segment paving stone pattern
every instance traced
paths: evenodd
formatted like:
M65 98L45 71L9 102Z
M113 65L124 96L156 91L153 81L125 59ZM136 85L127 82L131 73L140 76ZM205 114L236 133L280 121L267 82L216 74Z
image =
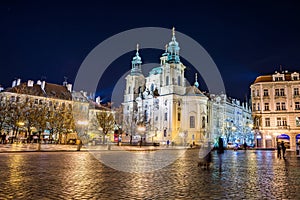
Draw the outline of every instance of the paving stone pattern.
M274 151L226 151L222 156L213 151L213 163L209 171L197 167L198 156L198 149L187 150L183 156L170 165L162 169L147 173L128 173L114 170L101 163L91 154L87 152L46 152L0 153L0 199L128 199L132 200L147 199L300 199L300 161L293 153L289 153L286 160L276 158ZM116 150L110 153L117 153Z

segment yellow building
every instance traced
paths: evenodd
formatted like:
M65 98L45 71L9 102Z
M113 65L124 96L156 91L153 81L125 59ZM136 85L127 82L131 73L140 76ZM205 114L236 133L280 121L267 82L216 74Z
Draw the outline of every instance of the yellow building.
M278 142L284 141L287 148L292 150L296 149L300 139L300 97L299 93L300 87L299 73L295 72L291 73L287 71L277 72L276 73L269 75L258 76L251 86L252 114L254 120L255 138L256 146L264 148L275 148Z

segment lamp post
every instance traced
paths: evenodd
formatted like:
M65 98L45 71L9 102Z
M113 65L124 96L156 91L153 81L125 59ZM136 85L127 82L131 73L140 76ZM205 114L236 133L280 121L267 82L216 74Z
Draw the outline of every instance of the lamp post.
M137 127L137 131L140 133L141 137L140 146L142 146L142 143L143 139L142 134L145 134L146 129L144 125L145 124L142 124ZM144 136L145 138L145 135Z
M120 146L120 141L121 143L120 139L121 141L122 135L122 129L121 125L118 125L115 121L115 133L117 136L117 145ZM121 135L121 138L120 137Z

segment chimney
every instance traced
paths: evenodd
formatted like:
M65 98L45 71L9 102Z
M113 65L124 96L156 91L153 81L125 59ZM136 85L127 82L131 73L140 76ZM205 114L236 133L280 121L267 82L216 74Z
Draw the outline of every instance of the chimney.
M17 79L17 83L16 84L17 86L20 85L21 81L21 79Z
M101 99L99 95L96 99L96 103L99 104L101 103Z
M37 85L41 85L42 83L39 79L37 82Z
M12 83L12 87L15 87L16 85L16 81L15 79Z
M72 92L72 84L66 84L67 90L70 92ZM65 82L64 81L64 83L65 83Z
M41 88L43 91L45 88L45 81L42 81Z
M34 81L30 80L28 80L27 86L29 87L33 87Z

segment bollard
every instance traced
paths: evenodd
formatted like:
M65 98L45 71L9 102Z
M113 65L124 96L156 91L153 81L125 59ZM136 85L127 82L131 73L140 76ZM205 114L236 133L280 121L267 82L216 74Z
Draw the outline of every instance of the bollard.
M80 151L82 146L82 144L77 144L77 151Z
M41 144L42 143L38 142L37 151L41 151Z
M111 150L111 145L108 145L108 150Z

